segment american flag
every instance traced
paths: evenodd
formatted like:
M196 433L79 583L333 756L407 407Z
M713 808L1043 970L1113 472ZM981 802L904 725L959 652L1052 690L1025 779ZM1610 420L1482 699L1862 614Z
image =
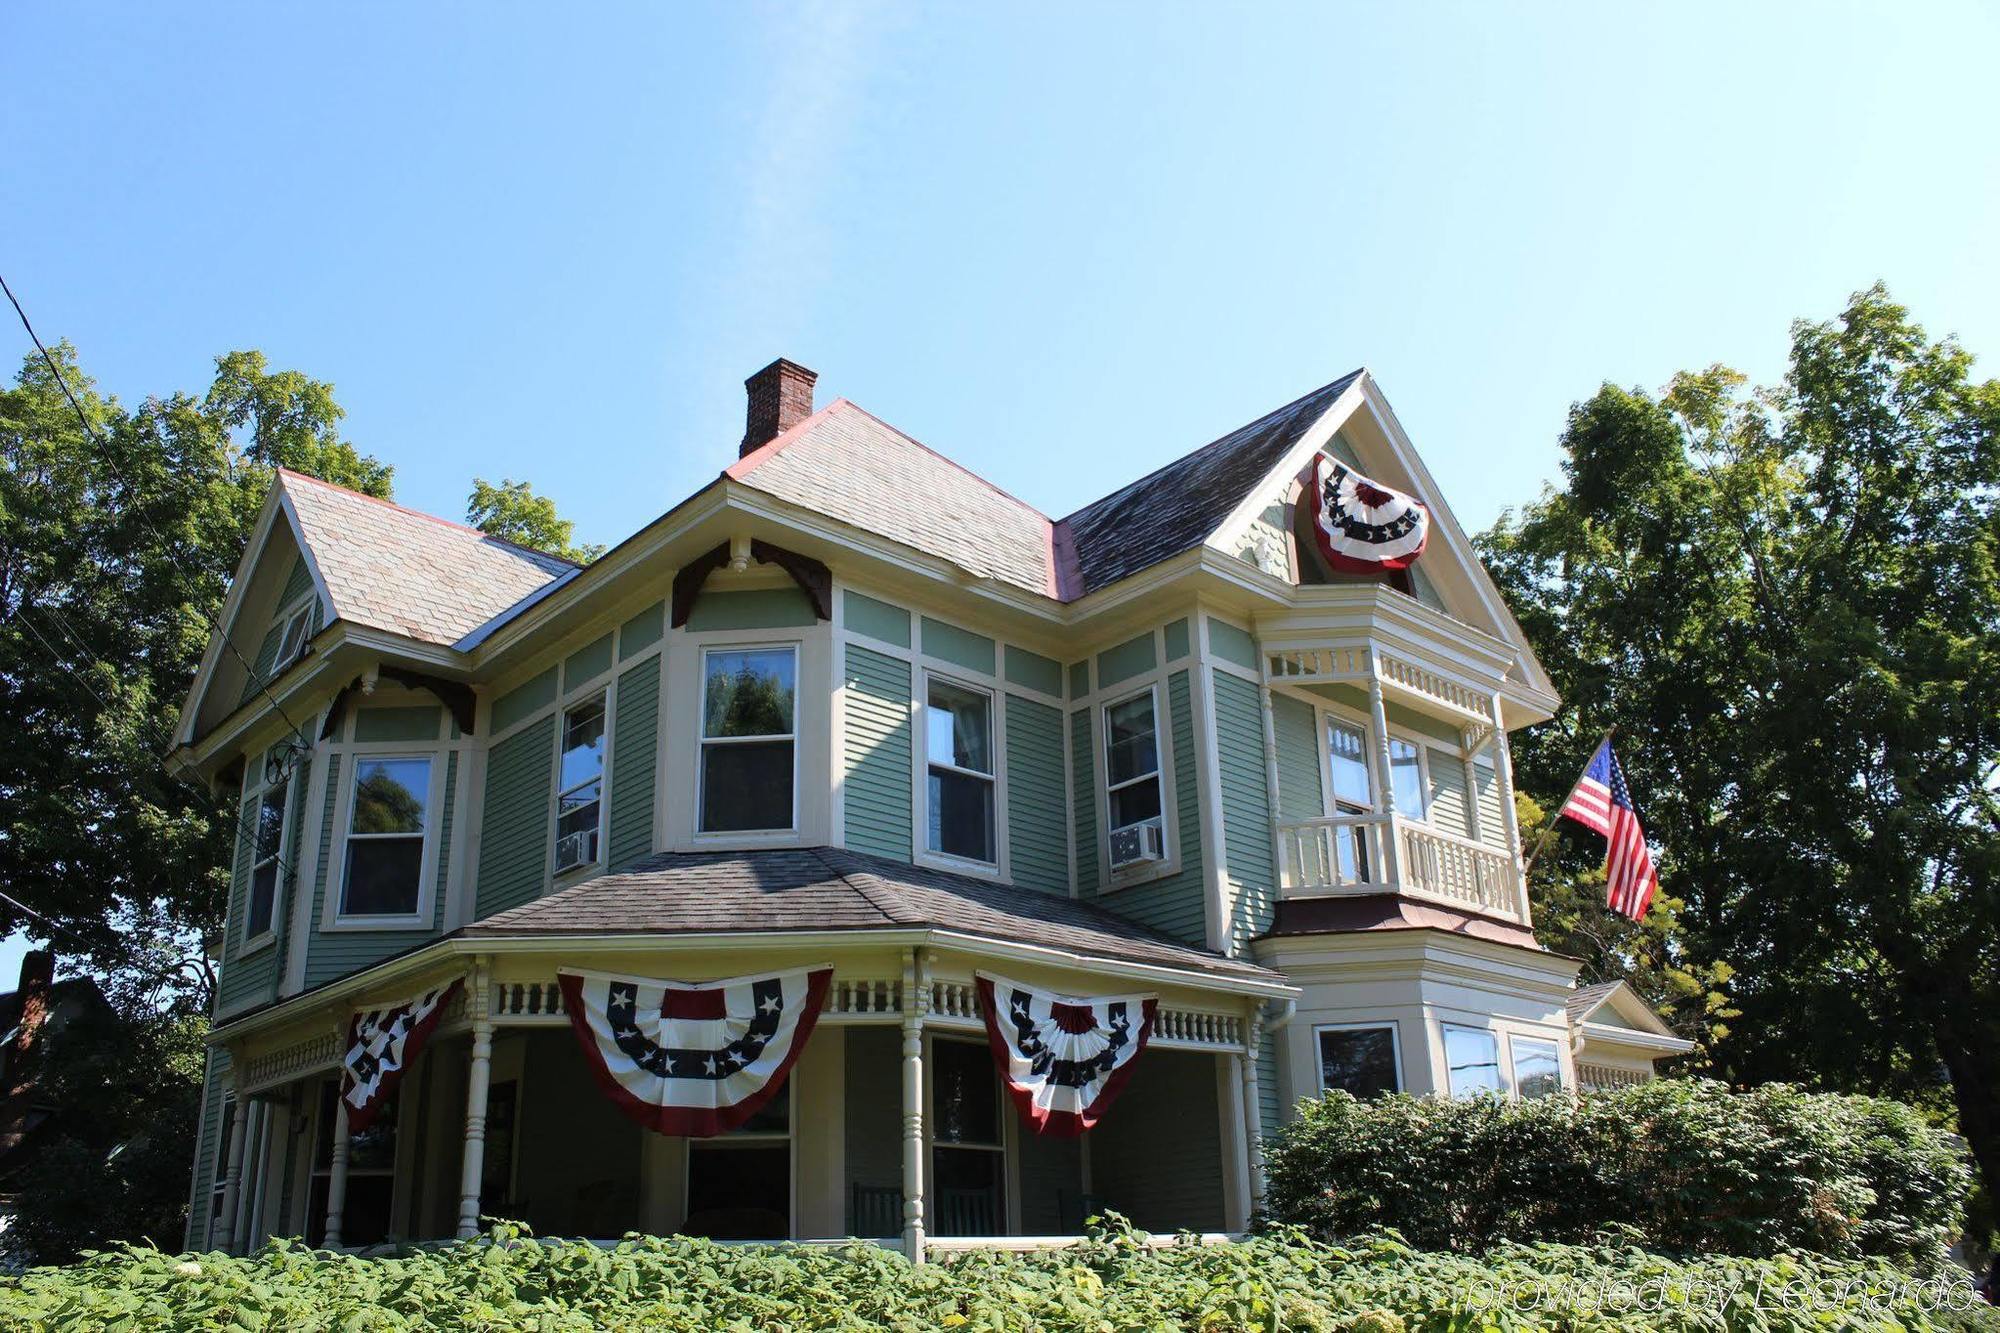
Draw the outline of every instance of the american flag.
M1607 841L1608 907L1637 921L1643 920L1659 882L1623 771L1607 738L1602 741L1559 813L1600 833Z

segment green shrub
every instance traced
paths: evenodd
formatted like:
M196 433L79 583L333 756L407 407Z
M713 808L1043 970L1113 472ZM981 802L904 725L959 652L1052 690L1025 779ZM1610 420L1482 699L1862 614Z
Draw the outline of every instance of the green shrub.
M1763 1256L1799 1250L1840 1258L1879 1257L1923 1269L1939 1264L1960 1223L1971 1174L1957 1147L1909 1108L1887 1100L1809 1093L1776 1084L1740 1094L1709 1081L1663 1080L1609 1092L1523 1103L1391 1096L1364 1103L1340 1092L1301 1104L1299 1119L1279 1131L1266 1152L1271 1215L1326 1239L1392 1227L1419 1247L1477 1253L1502 1240L1584 1243L1619 1235L1655 1251Z
M505 1226L497 1236L374 1260L276 1245L253 1257L173 1256L142 1249L101 1254L75 1265L0 1280L0 1329L558 1330L609 1329L993 1329L1064 1333L1122 1333L1126 1330L1292 1330L1298 1333L1420 1333L1547 1328L1574 1330L2000 1330L2000 1318L1972 1311L1968 1285L1930 1285L1879 1261L1841 1262L1811 1257L1671 1260L1632 1249L1500 1245L1482 1258L1416 1250L1382 1234L1335 1248L1288 1228L1241 1244L1146 1246L1130 1231L1114 1229L1071 1249L1025 1254L980 1251L918 1267L875 1247L729 1246L683 1239L631 1238L616 1246L520 1240Z

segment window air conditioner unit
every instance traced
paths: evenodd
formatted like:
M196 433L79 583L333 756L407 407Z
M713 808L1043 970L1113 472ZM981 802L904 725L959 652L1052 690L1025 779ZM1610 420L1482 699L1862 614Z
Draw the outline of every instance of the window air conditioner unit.
M1165 859L1163 829L1159 822L1147 822L1114 830L1111 836L1111 865L1115 869L1146 862L1158 862Z

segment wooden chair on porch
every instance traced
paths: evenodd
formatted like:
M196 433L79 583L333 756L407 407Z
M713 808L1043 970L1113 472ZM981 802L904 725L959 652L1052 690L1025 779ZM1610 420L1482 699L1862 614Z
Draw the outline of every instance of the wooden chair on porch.
M935 1234L942 1236L993 1236L1001 1233L1000 1220L997 1215L997 1194L990 1188L940 1188L935 1191L937 1214Z
M899 1237L903 1232L904 1196L899 1186L874 1186L856 1182L851 1191L849 1227L852 1236L870 1239Z

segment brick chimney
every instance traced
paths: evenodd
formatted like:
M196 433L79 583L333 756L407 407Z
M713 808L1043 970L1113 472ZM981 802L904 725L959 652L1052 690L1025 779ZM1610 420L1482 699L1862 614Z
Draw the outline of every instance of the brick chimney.
M37 1035L49 1017L49 994L53 979L54 957L52 950L31 950L23 956L17 993L12 1039L0 1052L0 1153L8 1152L18 1145L27 1130L35 1087Z
M746 431L739 450L739 457L747 455L812 414L816 372L780 357L745 380L747 398Z

